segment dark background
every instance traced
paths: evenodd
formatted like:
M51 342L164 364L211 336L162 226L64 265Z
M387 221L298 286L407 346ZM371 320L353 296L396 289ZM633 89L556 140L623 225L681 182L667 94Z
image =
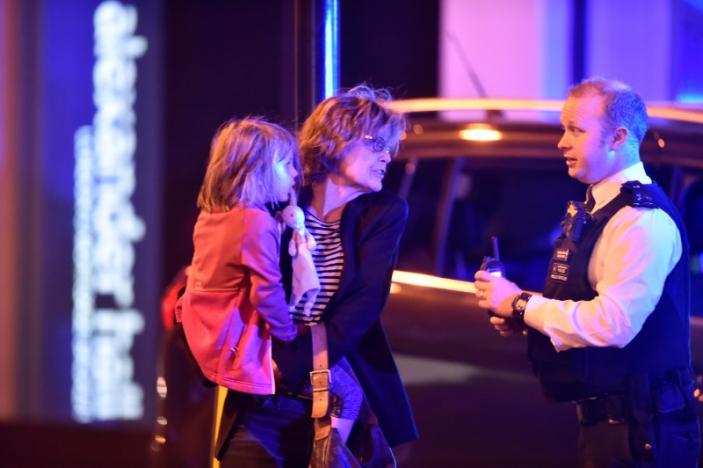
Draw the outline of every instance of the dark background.
M18 233L17 310L12 310L17 324L16 376L9 376L0 389L14 387L17 403L13 420L0 421L0 466L14 467L35 466L147 466L150 437L158 402L154 389L159 348L163 333L159 316L159 298L174 274L189 262L192 254L191 232L197 212L196 199L206 165L210 140L219 125L232 116L260 115L296 130L293 42L293 0L137 0L125 2L139 7L138 34L147 37L149 47L145 56L138 59L137 121L138 145L136 156L138 187L132 201L139 216L148 222L146 238L134 245L138 260L135 272L136 303L146 320L145 331L138 335L132 348L136 380L144 387L145 416L139 421L78 425L71 420L71 267L73 192L73 133L79 125L91 124L93 113L91 72L93 62L91 17L99 0L6 0L17 16L17 58L14 86L20 104L16 115L6 113L19 122L17 152L18 218L14 222ZM363 82L390 89L397 99L438 95L439 0L340 0L341 87L350 87ZM467 400L456 412L456 421L447 420L443 433L424 433L422 444L439 450L447 457L470 450L481 453L483 466L512 456L509 442L520 434L500 439L506 424L490 423L491 413L505 410L499 397L486 402L481 396L507 392L523 421L543 421L550 410L554 422L537 441L548 446L559 433L573 442L571 408L524 407L520 397L539 398L528 368L524 367L525 394L511 393L519 384L494 386L479 379L469 383L479 397L471 398L464 390L447 385L409 387L422 429L436 419L435 401L450 415L454 401ZM573 0L572 5L579 14L574 19L574 80L584 73L584 13L589 1ZM699 41L678 40L685 45L675 57L676 71L685 63L692 77L700 67ZM422 311L388 319L428 334L422 320L442 321L442 317ZM481 437L464 446L461 440L479 432L493 441L489 447L481 447ZM494 352L485 352L487 362L503 348L520 348L522 343L498 343ZM452 331L463 334L472 327L461 327L461 316L451 317ZM573 454L572 446L559 447L567 458ZM690 15L689 25L701 16ZM464 350L451 358L462 359Z
M165 218L163 286L179 268L189 262L192 254L191 231L197 212L195 202L206 164L210 139L221 122L232 116L261 115L295 129L293 102L293 15L291 3L283 0L259 2L243 1L218 1L196 2L179 0L169 3L164 13L165 61L164 90L164 196ZM433 96L437 94L438 46L438 2L434 0L355 1L340 1L341 87L350 87L363 82L390 89L394 97L403 98Z

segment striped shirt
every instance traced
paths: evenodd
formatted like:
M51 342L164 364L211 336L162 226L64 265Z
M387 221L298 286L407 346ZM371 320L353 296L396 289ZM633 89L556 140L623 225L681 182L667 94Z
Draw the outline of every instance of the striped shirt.
M305 225L317 242L317 247L312 253L313 260L320 282L320 289L312 309L311 317L306 317L303 311L304 300L299 301L292 315L296 322L316 323L320 322L323 313L332 296L339 287L344 261L340 232L341 221L337 221L329 223L322 221L309 212L305 210Z

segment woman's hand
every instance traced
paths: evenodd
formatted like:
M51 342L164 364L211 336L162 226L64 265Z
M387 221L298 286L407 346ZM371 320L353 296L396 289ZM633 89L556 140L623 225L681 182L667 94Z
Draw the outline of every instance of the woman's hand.
M282 384L283 380L283 374L280 370L275 360L272 360L272 365L275 384L278 386Z

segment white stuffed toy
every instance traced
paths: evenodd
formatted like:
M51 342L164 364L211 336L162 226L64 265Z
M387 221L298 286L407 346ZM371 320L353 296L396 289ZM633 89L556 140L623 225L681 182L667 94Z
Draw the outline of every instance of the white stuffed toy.
M293 272L292 291L290 305L290 310L293 311L298 303L303 297L305 301L303 310L306 317L310 318L312 314L312 308L320 289L319 280L312 257L312 253L315 249L317 244L314 238L306 228L303 210L297 206L297 198L294 192L291 192L289 203L280 213L281 222L292 229L292 235L288 247L288 251L292 259L292 268Z
M305 219L303 211L297 204L297 198L294 192L290 192L289 205L284 208L280 214L282 222L293 230L289 244L288 251L292 258L298 254L298 252L302 243L308 251L314 251L317 244L315 238L307 230L305 224Z

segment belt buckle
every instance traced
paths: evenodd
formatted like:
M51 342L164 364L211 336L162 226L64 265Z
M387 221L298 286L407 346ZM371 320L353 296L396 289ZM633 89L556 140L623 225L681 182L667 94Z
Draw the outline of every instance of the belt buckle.
M331 380L331 373L329 369L325 369L321 370L316 370L310 371L310 380L312 387L313 392L328 391Z

